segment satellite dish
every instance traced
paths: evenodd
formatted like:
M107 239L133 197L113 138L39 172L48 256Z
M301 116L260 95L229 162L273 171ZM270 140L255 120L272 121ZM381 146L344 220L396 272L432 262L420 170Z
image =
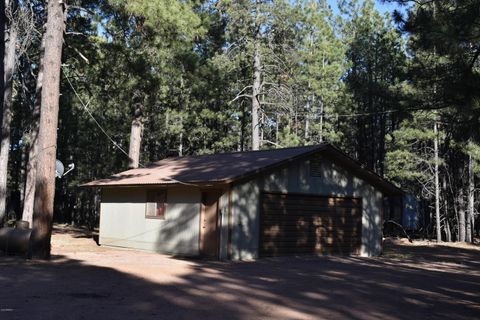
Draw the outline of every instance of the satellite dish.
M57 178L61 178L63 175L65 170L64 167L63 163L61 161L57 159L56 161L55 168L55 175Z

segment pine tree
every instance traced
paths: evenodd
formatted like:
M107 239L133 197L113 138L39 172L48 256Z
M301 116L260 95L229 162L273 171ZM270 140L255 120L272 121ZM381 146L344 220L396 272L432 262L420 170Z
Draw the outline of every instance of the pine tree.
M304 121L304 139L309 142L318 143L325 140L334 143L339 142L341 134L335 126L335 114L340 112L339 101L344 89L344 85L341 79L346 71L345 47L338 35L338 23L333 15L332 9L328 5L326 1L303 1L298 4L301 15L299 33L298 58L299 56L297 75L294 79L297 88L296 92L304 106L302 114Z
M45 57L43 69L45 80L42 87L39 137L37 167L36 187L32 234L30 239L29 256L33 258L49 259L51 247L50 241L52 229L54 206L55 182L55 163L57 147L57 129L59 106L61 64L63 41L63 35L65 28L65 8L63 3L52 1L48 3L48 14L45 41Z
M350 113L355 114L349 121L354 121L354 130L350 131L346 139L356 142L353 152L360 161L380 175L384 173L384 159L386 151L385 138L398 124L402 119L402 112L405 93L405 77L406 58L403 41L388 15L383 18L374 8L374 1L368 1L353 1L343 9L351 19L344 24L343 31L344 38L348 45L347 56L350 66L345 77L347 88L351 96L351 104Z
M267 138L265 133L272 128L268 125L275 120L269 118L279 109L292 109L292 91L287 82L291 76L290 71L293 61L290 55L293 49L295 24L295 11L289 3L284 1L256 1L221 1L221 7L228 21L227 28L227 41L228 47L223 54L217 57L216 62L225 72L232 73L231 79L234 90L229 103L240 105L242 121L250 117L250 145L253 150L259 149L265 143L276 144ZM240 133L241 149L243 149L245 130L242 129ZM250 113L243 107L248 99L250 104Z

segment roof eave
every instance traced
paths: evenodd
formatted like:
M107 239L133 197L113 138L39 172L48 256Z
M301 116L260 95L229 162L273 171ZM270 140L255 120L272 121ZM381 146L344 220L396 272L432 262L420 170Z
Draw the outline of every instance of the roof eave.
M156 187L160 186L164 187L175 186L180 186L199 187L203 188L212 187L223 185L227 185L230 183L224 179L220 181L204 181L184 182L178 181L180 182L164 183L139 183L133 184L129 183L121 184L109 184L107 183L103 184L99 183L99 184L88 183L80 185L80 187L101 188L125 187Z

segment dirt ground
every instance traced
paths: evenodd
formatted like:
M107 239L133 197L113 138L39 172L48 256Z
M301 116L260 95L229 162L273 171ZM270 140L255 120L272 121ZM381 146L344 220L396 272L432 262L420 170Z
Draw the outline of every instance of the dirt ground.
M256 262L210 262L198 260L181 260L158 254L97 246L93 238L94 234L73 228L57 227L53 239L53 259L49 262L28 261L20 257L0 256L0 319L212 319L470 319L480 319L480 247L471 245L437 245L427 242L386 241L384 256L375 258L343 257L298 257L263 259Z

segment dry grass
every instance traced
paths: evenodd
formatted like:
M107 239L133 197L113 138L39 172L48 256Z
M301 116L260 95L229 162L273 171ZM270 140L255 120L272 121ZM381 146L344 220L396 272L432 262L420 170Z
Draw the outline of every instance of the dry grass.
M428 240L414 240L411 242L404 238L386 238L384 241L384 245L382 259L388 259L405 262L411 261L414 262L429 263L433 262L443 264L449 264L460 265L464 264L465 259L476 255L480 256L480 245L467 243L453 242L445 242L437 243L436 241Z

